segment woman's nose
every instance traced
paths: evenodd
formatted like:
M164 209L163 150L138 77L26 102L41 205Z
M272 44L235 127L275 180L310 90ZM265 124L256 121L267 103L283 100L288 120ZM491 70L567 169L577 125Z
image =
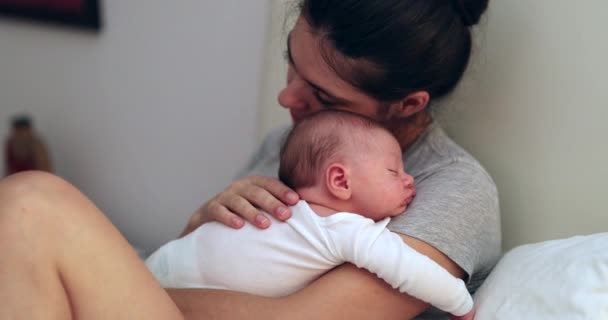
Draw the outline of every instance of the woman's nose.
M278 100L279 104L285 108L290 109L300 109L304 108L308 105L306 98L305 84L295 78L294 80L288 82L286 86L280 92L278 96Z

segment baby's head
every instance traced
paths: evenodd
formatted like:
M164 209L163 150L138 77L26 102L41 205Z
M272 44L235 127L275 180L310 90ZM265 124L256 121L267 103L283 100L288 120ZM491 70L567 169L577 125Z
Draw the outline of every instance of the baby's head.
M338 211L354 212L376 220L403 213L414 195L413 179L403 171L402 153L399 144L390 132L373 120L349 112L332 110L319 112L305 118L297 123L287 137L281 150L279 176L280 180L299 193L304 200L317 203Z

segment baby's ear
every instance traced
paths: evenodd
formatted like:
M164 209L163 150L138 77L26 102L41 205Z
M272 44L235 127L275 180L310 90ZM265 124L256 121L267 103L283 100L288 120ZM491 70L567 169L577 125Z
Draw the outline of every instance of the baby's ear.
M333 163L328 166L326 173L326 186L328 190L332 195L341 200L349 200L352 195L352 191L350 181L350 172L347 166L340 163Z

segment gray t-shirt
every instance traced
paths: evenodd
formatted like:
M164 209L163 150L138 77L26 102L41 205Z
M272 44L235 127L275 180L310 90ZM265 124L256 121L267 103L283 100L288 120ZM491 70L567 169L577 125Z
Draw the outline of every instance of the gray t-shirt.
M437 124L433 123L404 154L404 165L407 172L414 177L417 194L414 200L409 206L406 214L393 218L388 228L392 231L414 237L431 245L445 254L462 268L467 274L467 286L470 292L474 293L496 263L501 253L501 236L498 194L493 180L480 164L469 154L451 140ZM286 126L270 132L249 163L239 176L258 175L277 177L278 173L280 147L291 126ZM447 315L435 309L430 309L416 319L449 319Z

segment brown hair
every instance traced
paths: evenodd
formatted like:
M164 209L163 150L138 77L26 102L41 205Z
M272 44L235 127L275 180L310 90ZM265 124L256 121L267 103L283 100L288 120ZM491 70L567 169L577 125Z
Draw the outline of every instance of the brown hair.
M343 80L380 101L389 102L399 100L411 93L420 90L427 91L433 99L444 96L454 89L468 65L472 47L471 27L477 24L488 6L488 0L299 0L301 15L307 20L314 32L320 35L327 46L323 52L325 60Z

